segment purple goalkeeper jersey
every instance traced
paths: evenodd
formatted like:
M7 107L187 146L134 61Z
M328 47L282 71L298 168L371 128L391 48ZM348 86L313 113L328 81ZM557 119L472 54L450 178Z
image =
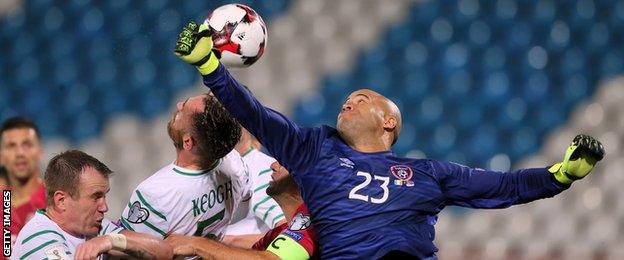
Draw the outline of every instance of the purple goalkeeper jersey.
M328 126L309 128L299 126L281 114L260 104L246 88L235 80L223 66L219 65L216 71L204 78L204 82L238 121L254 135L279 162L288 169L300 187L302 196L309 209L319 240L321 258L364 259L380 258L389 253L403 252L419 258L435 259L436 248L433 242L435 236L434 227L439 212L447 205L455 205L473 208L502 208L556 195L569 187L558 183L545 168L526 169L510 172L498 172L471 168L457 164L426 159L415 159L396 156L390 151L367 153L358 152L347 145L341 138L336 129Z

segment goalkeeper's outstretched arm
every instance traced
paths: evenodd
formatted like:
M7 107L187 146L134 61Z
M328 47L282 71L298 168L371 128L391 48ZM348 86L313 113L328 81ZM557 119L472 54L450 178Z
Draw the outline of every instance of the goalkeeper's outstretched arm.
M604 157L604 148L600 142L587 135L577 135L569 146L561 162L550 167L519 170L505 173L471 168L451 163L431 161L431 168L442 187L446 205L455 205L476 208L502 208L517 204L527 203L535 200L554 196L570 187L571 183L588 175L598 161Z

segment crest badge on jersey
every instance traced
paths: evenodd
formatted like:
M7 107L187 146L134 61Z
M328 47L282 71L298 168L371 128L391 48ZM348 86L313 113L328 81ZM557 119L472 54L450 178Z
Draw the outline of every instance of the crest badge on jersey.
M141 204L137 201L135 201L131 206L129 209L127 219L129 222L137 224L141 223L147 220L149 216L149 211L145 208L141 207Z
M311 220L309 215L305 215L299 212L291 222L289 229L295 231L303 230L308 228L311 224Z
M66 254L65 249L62 244L58 243L56 243L51 246L45 249L45 253L47 257L47 259L52 260L67 260L72 259Z
M413 173L412 169L408 166L404 165L395 165L390 167L390 170L392 174L396 179L394 180L394 184L398 186L400 186L404 185L408 187L410 187L414 186L414 182L410 179L413 177Z

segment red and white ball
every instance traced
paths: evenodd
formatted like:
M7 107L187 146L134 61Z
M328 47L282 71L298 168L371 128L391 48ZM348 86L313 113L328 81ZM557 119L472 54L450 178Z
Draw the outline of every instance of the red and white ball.
M258 13L248 6L240 4L228 4L217 8L208 16L204 22L209 26L214 44L213 51L224 65L230 67L247 67L253 64L263 55L267 42L267 31L265 23Z

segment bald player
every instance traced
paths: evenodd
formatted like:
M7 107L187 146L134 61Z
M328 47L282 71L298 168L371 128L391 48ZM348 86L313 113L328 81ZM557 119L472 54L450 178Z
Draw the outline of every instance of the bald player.
M571 183L586 176L604 155L604 149L598 141L586 135L578 135L565 153L563 161L550 167L525 169L504 173L472 168L452 163L426 159L416 159L400 157L392 153L391 146L397 141L401 127L401 115L395 104L380 94L368 89L353 91L346 99L337 118L337 129L326 125L313 128L300 127L280 113L265 107L242 85L235 80L211 51L212 41L201 32L206 29L192 22L181 31L175 52L182 60L195 65L203 76L204 83L239 122L255 136L279 162L289 170L300 188L304 202L309 209L319 241L321 259L376 259L384 257L401 257L425 259L435 259L434 228L438 213L449 204L474 208L502 208L556 195L569 188Z

